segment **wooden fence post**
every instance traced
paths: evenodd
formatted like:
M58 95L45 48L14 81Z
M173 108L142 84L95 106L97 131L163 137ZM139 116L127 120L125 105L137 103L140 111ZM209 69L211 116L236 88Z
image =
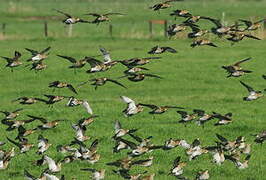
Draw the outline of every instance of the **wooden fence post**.
M109 33L110 37L113 37L113 28L112 24L109 24Z
M167 33L168 28L168 24L167 20L165 20L164 25L164 34L167 39L168 35L168 31Z
M152 38L153 34L152 23L151 19L149 22L149 28L150 38Z
M44 23L44 33L45 37L48 37L48 25L46 21Z
M68 26L68 37L72 37L73 26L74 25L70 24Z
M6 24L4 22L2 25L2 35L5 36L6 32Z

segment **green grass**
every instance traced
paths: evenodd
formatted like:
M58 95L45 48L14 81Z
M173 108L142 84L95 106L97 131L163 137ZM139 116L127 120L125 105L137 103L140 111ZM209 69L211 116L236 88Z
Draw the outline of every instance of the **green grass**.
M121 179L112 172L113 167L109 167L104 164L113 161L126 155L126 151L116 154L112 154L112 148L115 144L111 139L114 121L118 119L124 128L135 128L139 129L136 134L142 137L153 136L153 143L159 145L169 138L183 138L190 142L199 137L203 146L212 145L216 139L215 133L221 134L231 140L241 135L246 137L247 142L252 144L252 152L249 169L238 170L229 160L219 167L211 162L211 155L206 154L188 163L184 170L184 175L193 178L199 169L210 169L211 179L220 180L250 179L263 180L265 173L265 145L261 146L253 143L254 137L249 135L265 130L265 98L250 102L245 102L241 100L247 93L238 80L242 80L256 89L265 89L266 83L261 77L266 63L264 59L265 49L265 41L246 40L232 46L226 40L213 38L219 48L205 47L190 48L191 41L184 38L170 40L163 38L163 32L160 26L156 25L156 32L153 39L149 39L147 20L152 19L168 19L174 24L174 20L167 16L174 8L187 9L194 13L219 18L222 12L226 12L226 21L233 22L239 18L264 17L266 1L192 1L177 3L170 9L164 10L159 14L146 8L157 1L123 0L80 1L69 0L70 5L62 1L21 0L1 3L0 11L2 15L1 22L7 22L7 37L0 42L1 56L11 56L16 49L23 53L22 59L26 59L30 56L23 48L42 49L48 46L52 47L50 56L47 60L48 69L39 73L30 72L27 67L19 67L12 73L5 67L5 61L1 62L0 78L1 110L13 110L21 107L25 108L18 119L26 119L27 114L37 115L46 117L50 120L59 119L67 119L55 129L36 133L28 137L30 142L36 142L38 134L42 133L53 144L46 154L55 159L62 159L62 155L56 152L55 146L68 143L73 139L74 135L71 125L87 115L82 107L69 108L65 107L66 101L55 104L51 110L41 102L26 107L10 101L21 96L42 97L43 94L53 94L52 90L48 88L48 83L55 80L68 81L76 86L89 78L106 76L112 78L118 78L125 68L120 65L115 66L112 70L102 73L89 75L84 72L89 68L88 64L75 75L72 70L67 68L68 62L55 56L61 54L80 58L99 54L98 47L100 45L110 50L113 60L148 56L146 52L155 45L174 47L178 50L178 54L163 54L161 60L155 60L146 66L152 73L160 75L163 79L156 79L148 78L142 82L136 83L129 82L125 79L119 80L127 86L127 90L112 84L108 84L95 90L89 85L79 88L77 98L89 100L95 114L100 115L85 133L92 137L86 144L90 144L96 137L100 141L98 150L101 155L100 161L94 165L79 161L64 165L60 174L65 174L67 178L88 179L89 173L80 171L79 168L103 168L107 169L106 179ZM214 111L222 113L233 112L233 123L227 126L215 127L213 121L207 123L204 129L193 123L185 127L177 123L180 118L173 109L168 112L155 118L148 114L148 110L129 119L125 118L121 112L125 105L120 99L121 94L140 102L162 105L176 105L191 108L200 108L210 112ZM61 16L50 9L54 7L74 14L81 15L87 12L120 12L128 14L123 17L113 17L114 37L110 38L108 34L108 24L102 24L97 27L89 24L76 24L73 29L73 37L69 38L64 33L64 25L58 20L48 20L50 38L43 38L43 21L27 19L34 16ZM154 156L154 166L147 168L138 168L134 167L132 172L147 170L151 173L156 173L155 179L170 180L175 178L167 175L172 166L173 160L178 156L182 156L182 161L188 161L183 149L177 148L167 152L160 150L144 155L143 157ZM8 168L0 173L0 179L23 180L23 170L27 169L35 175L39 175L46 166L40 167L34 167L31 162L37 159L36 147L28 153L15 156L12 160ZM220 67L247 57L253 57L252 61L246 63L242 66L255 72L237 79L226 79L226 74ZM6 126L1 125L0 141L6 141L6 137L15 138L17 132L5 132ZM59 94L68 96L73 95L70 91L62 89ZM24 127L30 128L37 126L40 122L35 122ZM211 27L211 23L201 22L201 26ZM2 148L9 149L13 145L9 143Z

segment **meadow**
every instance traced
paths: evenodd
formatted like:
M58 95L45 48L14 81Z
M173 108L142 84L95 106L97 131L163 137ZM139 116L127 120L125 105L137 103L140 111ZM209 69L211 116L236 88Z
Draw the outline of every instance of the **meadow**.
M252 151L248 169L238 170L232 162L226 160L220 167L211 162L212 158L210 154L205 154L190 162L184 169L184 175L192 180L200 169L208 169L212 180L265 180L266 168L265 144L261 145L253 143L254 137L250 134L255 134L265 130L265 98L250 102L246 102L241 99L247 95L247 90L240 85L239 79L259 90L266 89L266 81L261 77L266 71L265 51L266 45L264 40L259 41L247 39L233 45L225 39L209 36L219 48L207 47L190 48L191 41L182 34L176 38L168 39L163 36L163 29L161 25L155 25L153 38L149 38L148 25L148 20L155 19L166 19L171 24L176 22L181 23L183 19L179 18L176 21L168 15L174 9L186 9L195 14L220 18L225 12L225 21L229 24L241 18L258 20L265 17L266 1L236 0L190 0L174 3L172 7L157 13L147 8L158 1L138 0L24 0L11 1L7 0L0 2L1 23L6 23L6 36L0 35L0 55L11 57L16 49L22 53L22 59L28 59L31 55L23 48L29 48L39 50L51 46L51 54L46 61L48 68L41 72L36 73L24 65L15 69L13 73L5 67L5 60L0 62L0 89L1 99L0 110L14 110L21 107L24 109L18 119L26 119L27 114L45 117L49 120L66 119L53 130L41 131L29 136L29 142L36 142L39 134L43 134L53 145L45 154L59 161L64 156L56 151L56 145L69 143L74 138L74 130L70 127L80 119L88 115L82 107L69 108L65 106L66 100L55 104L53 108L49 108L43 103L25 106L10 101L22 96L41 97L45 94L57 94L70 96L74 93L64 89L53 92L48 86L49 82L57 80L69 82L75 86L91 78L107 76L114 79L119 77L126 68L119 64L109 71L101 73L87 74L88 65L74 73L72 69L67 68L68 62L55 55L60 54L79 58L101 54L98 46L102 46L109 50L114 61L136 57L150 57L147 53L154 45L173 47L178 51L177 55L168 53L159 55L162 59L156 60L144 66L150 69L150 73L160 75L163 79L148 78L141 82L136 83L130 82L126 79L120 79L127 89L108 83L95 91L93 87L88 84L79 88L77 98L88 100L95 114L99 116L85 134L92 138L86 144L90 144L93 139L99 139L99 147L98 151L101 156L100 161L93 165L85 162L79 161L63 165L60 174L64 174L67 179L77 178L78 180L89 179L91 173L80 171L80 168L103 168L107 170L105 179L114 180L123 179L111 171L115 167L106 166L106 162L111 162L125 156L126 150L113 155L112 148L116 143L111 139L114 133L114 120L119 120L125 128L138 128L137 135L142 137L153 136L152 142L157 145L161 145L169 138L182 138L191 143L195 138L199 138L203 146L214 145L216 140L215 133L221 134L231 140L239 136L245 136L247 142L252 144ZM208 112L233 113L233 122L225 126L214 126L215 120L206 123L204 128L198 126L194 123L189 124L185 127L177 122L181 117L173 110L157 116L150 115L147 108L141 113L129 118L123 116L122 111L126 105L119 98L123 95L132 98L137 102L161 105L175 105L185 107L189 110L194 109L202 109ZM88 18L84 14L90 12L120 12L128 15L112 17L113 37L108 36L108 23L103 23L98 26L91 24L73 24L73 36L67 37L65 25L60 21L65 17L52 10L53 8L60 9L78 16ZM157 150L142 157L154 156L154 164L149 168L133 167L132 173L146 170L150 173L156 173L155 179L162 180L177 179L168 175L174 159L178 156L182 156L182 161L189 161L183 149L178 147L169 151ZM6 170L0 171L0 180L18 180L23 179L23 172L26 168L33 174L38 176L46 166L40 167L35 166L31 163L38 158L36 147L28 153L15 156ZM220 67L248 57L254 58L242 66L254 72L239 78L226 78L226 72ZM17 131L5 132L6 126L0 124L0 141L7 141L6 137L15 138ZM45 38L43 34L43 23L45 19L48 23L49 36ZM212 23L206 21L198 23L205 28L212 28ZM36 121L24 127L30 128L35 127L41 123ZM264 33L261 29L255 34L264 39ZM10 149L13 145L8 143L2 149Z

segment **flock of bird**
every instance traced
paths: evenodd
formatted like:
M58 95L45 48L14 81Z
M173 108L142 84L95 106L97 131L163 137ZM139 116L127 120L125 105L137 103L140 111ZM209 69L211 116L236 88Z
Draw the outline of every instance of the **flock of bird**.
M212 146L203 146L198 138L189 144L186 139L176 139L172 138L166 139L164 143L156 145L152 143L153 136L143 138L137 135L138 129L129 129L122 127L120 121L116 120L114 124L114 134L112 138L114 142L113 153L120 153L126 151L125 157L111 162L106 163L107 167L99 169L94 169L92 165L100 161L101 155L97 152L98 146L101 143L99 139L94 139L89 146L86 142L91 138L86 133L88 126L92 124L98 116L94 114L88 100L78 99L73 96L64 96L45 94L44 97L26 97L26 96L15 98L12 102L18 102L22 105L30 105L40 102L52 107L56 103L61 101L67 99L66 107L83 106L90 116L82 118L75 123L71 125L75 133L72 141L66 144L62 144L52 145L49 140L42 135L42 131L48 130L56 128L60 122L65 121L61 119L49 120L46 118L27 114L27 120L15 120L23 111L23 107L12 111L1 111L5 116L1 121L2 125L7 127L6 132L17 131L17 136L14 138L7 136L5 141L0 141L0 170L6 169L14 157L32 150L37 145L36 153L41 157L34 162L34 166L47 166L41 173L39 177L34 176L26 168L24 171L24 177L29 180L57 180L69 179L63 175L59 178L57 174L68 163L75 163L75 161L84 161L92 164L89 168L82 168L81 171L87 171L91 172L91 179L98 180L108 178L105 172L110 170L109 166L118 168L109 172L126 179L137 180L153 180L157 173L145 171L133 175L130 171L133 166L137 166L148 167L152 166L154 157L142 158L142 155L147 153L152 154L152 151L167 151L177 148L183 148L188 160L178 155L173 161L173 166L169 168L169 175L174 176L178 179L184 180L189 179L183 175L186 165L200 156L206 154L211 154L214 163L220 166L224 161L229 160L239 169L243 169L248 168L248 163L251 157L251 143L246 143L245 137L240 136L230 140L220 134L216 134L217 139ZM114 78L104 77L89 79L75 86L69 83L57 80L49 83L48 87L53 89L53 93L56 88L66 88L76 95L78 93L77 89L88 83L95 87L95 90L109 82L113 83L123 88L128 88L118 80L124 78L134 83L142 81L146 78L155 78L162 79L161 76L145 72L150 70L143 66L150 62L159 60L163 57L156 57L132 58L121 60L112 60L110 54L104 47L99 47L100 51L103 57L103 61L99 60L94 57L85 57L79 60L73 57L65 55L57 55L59 59L65 59L72 64L68 67L74 70L75 74L77 68L83 68L86 64L90 64L90 69L86 70L86 73L97 73L110 70L115 65L120 64L126 68L121 77ZM221 21L211 17L199 16L195 16L186 10L175 10L169 16L185 18L185 21L180 24L169 25L168 32L169 37L175 36L179 32L184 31L188 26L192 31L186 37L195 39L190 47L205 45L218 47L208 39L201 39L205 34L212 33L233 42L237 42L242 41L245 37L260 40L248 32L257 30L265 19L255 22L244 20L238 20L244 24L238 23L228 26L224 26ZM185 126L193 121L198 125L204 128L204 124L213 119L218 119L214 126L227 125L233 122L231 112L224 115L216 112L205 112L205 110L187 108L174 105L158 105L141 102L136 103L134 100L126 96L120 96L121 100L127 105L122 112L124 116L129 118L148 109L153 118L158 115L166 112L171 109L175 110L181 116L179 122ZM47 65L43 62L48 58L51 47L48 47L41 51L25 48L32 56L25 61L32 63L25 66L31 66L31 70L40 71L46 69ZM113 15L126 15L121 13L109 13L103 14L91 13L85 14L97 17L92 21L85 20L56 9L55 11L67 17L62 21L66 24L87 23L93 23L97 24L110 20L108 16ZM253 73L250 70L242 69L241 64L253 59L249 57L239 61L231 65L225 65L221 67L227 71L229 77L240 77L247 73ZM13 57L3 57L7 62L6 67L10 68L13 73L14 68L22 65L21 56L23 56L16 50ZM242 99L248 101L254 100L263 96L262 91L257 91L245 83L241 81L240 82L249 92L248 96ZM166 52L173 53L178 53L174 48L156 46L151 48L147 53L151 55L161 54ZM182 0L170 0L156 4L149 8L155 11L160 11L170 7L173 2ZM54 157L49 157L46 153L49 149L54 147L64 157L60 161L56 162ZM210 170L206 169L195 173L195 180L206 180L210 178ZM210 30L202 30L196 23L201 20L207 20L216 25ZM266 139L266 131L254 135L255 142L262 144ZM34 133L39 133L36 144L30 143L26 137ZM27 129L26 125L33 122L38 122L38 126L32 129ZM11 149L1 149L7 143L14 145ZM16 152L17 147L20 152ZM265 75L261 76L266 79Z

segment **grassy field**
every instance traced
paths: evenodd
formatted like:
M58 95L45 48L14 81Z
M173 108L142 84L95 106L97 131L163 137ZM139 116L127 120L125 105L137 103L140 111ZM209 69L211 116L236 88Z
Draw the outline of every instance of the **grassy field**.
M173 3L173 7L163 11L159 14L147 8L158 1L126 0L74 0L62 1L23 0L1 2L0 13L2 14L0 23L6 23L6 36L0 36L0 55L11 57L15 50L21 51L23 60L30 56L25 47L38 50L51 46L51 54L47 60L48 68L42 72L36 73L23 66L19 67L12 73L5 67L5 61L0 62L0 84L1 104L0 109L10 111L21 107L25 108L17 119L26 119L27 114L45 117L50 120L61 119L66 119L53 130L41 131L29 136L29 141L36 143L38 135L42 134L54 145L45 153L56 160L62 159L63 155L56 152L56 145L69 143L74 138L74 132L70 125L88 115L82 107L65 108L66 100L56 104L51 109L41 102L26 107L10 101L21 96L41 97L45 94L57 94L69 96L73 95L69 90L53 91L47 87L50 82L57 80L69 82L76 86L89 78L106 76L112 78L118 78L126 68L119 64L109 71L89 75L85 73L89 65L75 73L66 67L71 64L55 55L60 54L80 58L99 54L98 47L102 46L109 50L114 60L127 59L135 57L148 57L147 50L156 45L169 46L178 50L178 54L161 54L162 58L146 65L150 72L162 76L163 80L148 78L141 82L137 83L130 82L125 79L119 80L129 88L125 89L108 83L95 91L93 87L89 85L79 88L77 98L89 100L95 114L100 115L85 133L92 138L86 144L90 144L94 139L99 138L99 147L98 151L101 156L100 161L93 165L80 161L76 161L69 164L63 164L60 174L65 174L67 180L74 178L81 180L90 178L90 173L80 171L80 168L106 168L106 179L111 180L122 179L117 175L112 173L112 169L117 169L104 164L126 156L126 151L116 154L112 154L112 147L116 144L111 138L114 133L113 127L115 120L120 120L124 128L138 128L137 135L142 137L153 136L152 142L157 145L162 145L168 138L183 138L190 142L199 137L203 146L214 145L216 140L215 133L219 133L232 140L239 136L245 136L248 143L252 143L252 150L249 168L242 170L237 169L231 161L225 161L224 165L218 166L211 162L212 158L211 154L206 154L188 163L184 170L184 175L192 179L200 169L209 169L211 179L218 180L264 180L266 166L265 146L253 143L254 137L250 135L265 130L265 98L250 102L243 102L242 97L246 96L247 92L238 81L241 80L259 90L266 88L266 81L260 77L265 73L265 40L257 41L247 39L232 46L227 40L211 37L219 48L205 47L197 47L193 49L190 46L191 40L181 37L169 40L163 37L163 31L160 25L156 25L154 39L149 38L147 21L151 19L168 19L170 24L176 21L167 15L174 9L188 9L194 14L221 18L223 11L226 15L224 20L230 24L240 18L259 19L265 17L266 1L230 0L195 0ZM119 99L121 95L127 96L139 102L162 105L176 105L185 107L190 110L194 108L203 109L209 112L215 111L223 114L233 112L233 123L226 126L214 127L215 120L208 122L204 128L198 127L194 122L186 127L178 123L180 116L173 110L154 118L149 114L147 108L141 113L129 119L125 118L121 112L127 106ZM56 13L52 8L63 10L83 17L86 12L119 12L128 14L123 17L113 17L114 34L112 39L108 33L108 22L97 26L89 24L74 24L72 37L67 37L64 26L60 21L61 15ZM169 151L158 150L147 154L142 157L154 156L154 165L148 168L133 167L132 172L139 172L146 170L150 173L156 173L155 179L162 180L170 180L176 177L166 175L172 167L173 160L178 156L182 156L182 161L189 161L183 149L178 147ZM35 153L36 147L26 154L19 154L12 159L8 169L0 171L0 179L18 180L23 179L23 170L26 169L37 176L48 166L36 167L31 163L40 157ZM230 64L250 56L254 59L242 66L255 72L239 78L228 79L221 66ZM15 138L17 131L5 132L6 126L0 125L0 141L6 141L6 137ZM43 38L43 19L48 20L49 30L49 38ZM208 22L198 23L203 27L209 28L213 25ZM41 123L34 122L24 127L33 128ZM2 149L10 149L13 145L8 143ZM182 22L181 17L177 22Z

